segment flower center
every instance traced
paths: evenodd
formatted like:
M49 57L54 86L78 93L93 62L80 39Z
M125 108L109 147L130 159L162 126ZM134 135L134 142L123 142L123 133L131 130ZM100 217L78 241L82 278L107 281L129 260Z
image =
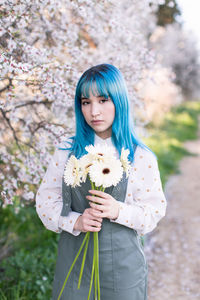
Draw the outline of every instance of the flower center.
M103 174L105 175L110 173L110 169L108 168L104 168L102 171Z
M77 172L77 168L75 167L74 167L72 172L73 176L76 176Z
M92 163L91 163L87 165L86 168L87 170L91 165L92 167Z

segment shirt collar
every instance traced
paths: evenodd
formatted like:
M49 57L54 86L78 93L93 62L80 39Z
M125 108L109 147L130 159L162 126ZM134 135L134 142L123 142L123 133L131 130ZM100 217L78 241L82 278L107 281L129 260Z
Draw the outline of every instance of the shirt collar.
M95 133L95 137L94 144L105 144L110 146L114 146L113 145L111 137L104 139L100 137L96 134Z
M112 147L114 151L114 156L117 158L119 158L119 155L117 150L113 144L112 142L112 138L111 137L104 139L100 138L99 136L95 134L94 146L95 145L99 144L102 145L106 145Z

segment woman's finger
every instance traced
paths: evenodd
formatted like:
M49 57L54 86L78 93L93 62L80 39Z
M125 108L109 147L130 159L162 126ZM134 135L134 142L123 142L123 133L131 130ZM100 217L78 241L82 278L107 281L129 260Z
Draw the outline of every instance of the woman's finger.
M89 202L89 204L92 208L101 212L105 212L106 211L106 207L104 205L100 205L92 202Z
M87 208L82 216L84 221L84 223L89 223L91 220L100 222L101 224L102 220L102 216L101 218L99 212L91 208Z
M100 222L102 222L101 212L99 212L99 211L92 208L87 208L87 215L88 215L90 219L94 219Z
M93 195L95 195L105 199L109 197L107 196L111 196L110 195L104 192L96 190L89 190L88 192L92 194Z
M96 218L98 219L96 220L102 221L102 210L101 212L92 208L91 209L91 215Z
M89 195L87 195L86 198L90 201L91 201L101 204L105 204L106 200L102 198Z
M99 222L95 220L89 220L88 225L91 226L97 227L101 227L101 222Z
M94 232L99 232L101 229L101 227L97 227L87 226L85 230L83 231L85 232L89 232L87 231Z

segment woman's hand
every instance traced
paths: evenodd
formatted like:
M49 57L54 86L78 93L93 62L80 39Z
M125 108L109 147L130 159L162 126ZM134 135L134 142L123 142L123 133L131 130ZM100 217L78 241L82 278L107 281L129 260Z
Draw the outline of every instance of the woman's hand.
M97 196L92 196L90 195L85 197L90 201L90 205L94 210L94 215L97 217L113 219L115 219L118 217L119 213L119 202L115 199L109 194L105 193L101 191L93 190L89 190L89 194L90 193Z
M74 230L85 232L91 231L92 232L99 232L101 229L102 217L100 217L96 216L95 211L95 210L91 208L90 208L85 209L85 210L81 216L80 215L74 225Z

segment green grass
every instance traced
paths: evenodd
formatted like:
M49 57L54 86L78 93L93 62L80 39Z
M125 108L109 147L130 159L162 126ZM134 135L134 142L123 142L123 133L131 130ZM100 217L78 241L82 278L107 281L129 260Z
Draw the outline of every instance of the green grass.
M11 246L12 252L10 256L2 261L0 269L0 299L11 300L48 300L50 299L53 276L57 252L58 235L46 229L39 220L33 205L23 207L16 215L15 211L16 207L10 205L3 209L0 207L0 217L1 229L0 240L6 239L3 246Z
M153 123L148 124L147 128L151 136L142 140L154 151L158 158L159 167L162 181L164 186L169 175L179 172L178 166L179 162L183 156L188 155L193 155L186 150L183 145L184 141L189 140L193 140L197 139L198 127L198 116L200 113L200 102L186 102L181 105L173 108L168 114L166 114L165 118L160 126L156 128Z

